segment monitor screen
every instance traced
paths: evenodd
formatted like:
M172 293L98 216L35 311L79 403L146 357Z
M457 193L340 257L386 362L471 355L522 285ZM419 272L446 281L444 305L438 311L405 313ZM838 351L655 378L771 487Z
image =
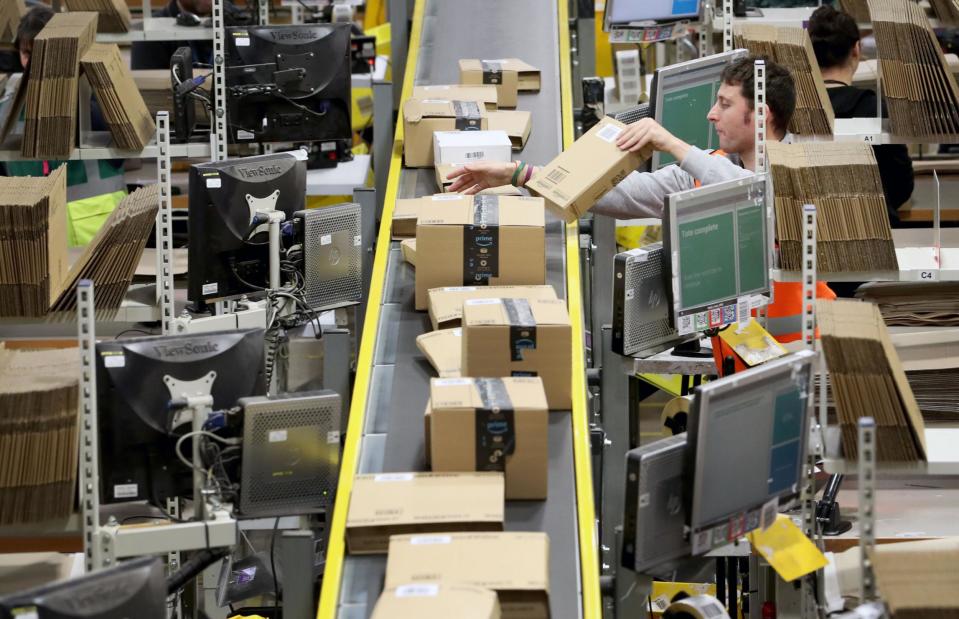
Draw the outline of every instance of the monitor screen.
M167 497L192 496L192 472L174 454L176 439L191 428L190 423L170 407L171 401L187 394L208 393L213 397L213 409L218 410L234 407L240 398L266 394L264 371L264 332L261 328L198 334L137 338L99 342L96 347L97 393L101 462L101 501L106 502L145 500L163 508Z
M746 50L738 49L657 69L653 80L650 99L654 119L674 135L686 142L705 150L719 149L719 142L714 126L707 120L707 116L715 101L721 82L720 76L725 67L733 61L748 54ZM667 153L655 152L651 160L653 170L675 163L675 159Z
M701 0L607 0L605 7L604 26L607 31L613 27L627 27L634 24L638 26L648 23L659 23L673 21L697 19L700 13Z
M758 528L764 519L773 518L785 501L797 495L801 484L812 400L813 363L817 356L812 351L802 351L698 387L691 407L688 427L689 463L685 483L692 488L689 515L693 553L697 554L734 541L745 533Z
M292 219L293 213L305 209L306 175L306 157L304 151L293 151L193 165L190 170L189 191L188 298L201 312L207 303L234 298L266 289L269 282L269 247L267 225L251 227L257 212L276 210L285 212L287 222Z
M771 237L766 196L766 179L764 175L756 175L668 195L664 212L664 241L669 259L665 261L670 273L674 323L680 335L728 325L748 318L750 311L766 301L769 290L769 244Z
M165 619L167 590L164 566L158 557L142 557L121 563L113 567L14 594L0 599L0 619L28 618L41 619L126 619L130 617L141 619Z

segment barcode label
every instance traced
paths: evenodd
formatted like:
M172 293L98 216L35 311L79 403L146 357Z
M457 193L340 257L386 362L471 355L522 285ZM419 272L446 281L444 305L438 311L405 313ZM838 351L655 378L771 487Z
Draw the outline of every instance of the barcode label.
M718 604L714 604L710 602L702 608L707 617L708 618L720 616L724 613L721 608Z
M613 124L608 124L597 132L597 137L607 142L611 143L619 136L623 129Z
M546 178L550 181L557 184L561 182L565 179L568 174L565 170L559 169L554 169L548 173Z
M484 157L484 151L475 151L473 152L468 152L464 154L466 159L480 159Z
M410 538L410 545L450 544L452 540L451 536L432 535L434 536L415 536Z
M436 584L412 584L408 585L404 585L396 588L396 597L400 598L413 597L436 597L439 592L439 586Z

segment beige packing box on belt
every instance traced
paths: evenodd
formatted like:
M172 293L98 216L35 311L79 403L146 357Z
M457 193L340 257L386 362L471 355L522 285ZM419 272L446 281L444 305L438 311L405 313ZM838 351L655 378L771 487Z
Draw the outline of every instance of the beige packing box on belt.
M438 131L453 131L484 130L488 128L486 109L474 101L463 101L443 99L407 99L403 105L404 141L404 158L406 167L430 167L434 165L433 152L433 132Z

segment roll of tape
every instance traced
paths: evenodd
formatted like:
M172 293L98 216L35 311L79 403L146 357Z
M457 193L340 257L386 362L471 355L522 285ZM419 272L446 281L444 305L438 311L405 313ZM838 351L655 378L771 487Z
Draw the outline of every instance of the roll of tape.
M681 432L680 427L685 428L692 400L691 396L680 396L672 399L665 405L661 416L662 430L664 435L668 437L677 434Z

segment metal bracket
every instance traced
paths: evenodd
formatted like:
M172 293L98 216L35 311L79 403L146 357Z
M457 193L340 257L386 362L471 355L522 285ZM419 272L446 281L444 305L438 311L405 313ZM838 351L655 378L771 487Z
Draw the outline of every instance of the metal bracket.
M766 69L764 60L756 60L754 66L754 102L755 124L755 174L763 174L767 171L766 158L766 141L767 137L766 124L767 120L766 113L766 90L765 75ZM725 0L726 3L731 5L731 0Z
M217 371L210 371L201 378L190 381L184 381L168 375L164 375L163 380L170 393L171 399L180 399L205 396L210 396L213 384L217 377ZM193 422L193 409L186 408L176 412L172 421L172 429Z
M211 134L213 161L222 161L228 158L225 71L225 38L223 8L224 0L213 0L213 58L214 90L213 130Z
M102 551L99 538L99 465L95 353L95 311L94 286L92 281L84 279L79 282L76 289L78 316L78 341L80 352L80 424L78 457L79 475L79 494L85 565L87 573L103 568Z
M876 425L873 417L864 417L859 419L858 430L858 480L859 543L861 569L860 598L863 603L876 601L876 586L870 554L875 548L875 511Z
M173 270L171 183L169 113L165 111L157 112L156 123L157 129L156 140L159 151L157 159L157 181L159 185L159 207L156 218L155 244L156 248L156 297L159 304L161 321L161 331L164 336L172 333L174 314L174 293Z
M804 204L803 209L803 250L802 275L802 295L803 301L801 339L808 350L815 350L815 303L817 260L816 246L817 242L817 210L815 204Z

